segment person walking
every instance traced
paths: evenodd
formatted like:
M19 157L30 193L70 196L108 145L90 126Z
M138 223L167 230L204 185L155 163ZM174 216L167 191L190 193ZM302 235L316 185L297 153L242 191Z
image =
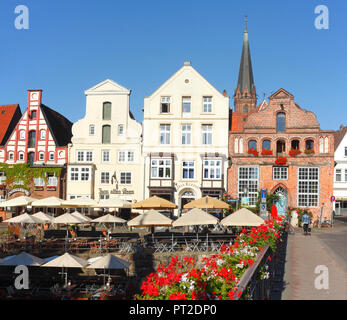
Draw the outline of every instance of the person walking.
M311 220L309 215L305 212L303 216L302 217L302 221L304 233L306 235L308 234L308 230Z

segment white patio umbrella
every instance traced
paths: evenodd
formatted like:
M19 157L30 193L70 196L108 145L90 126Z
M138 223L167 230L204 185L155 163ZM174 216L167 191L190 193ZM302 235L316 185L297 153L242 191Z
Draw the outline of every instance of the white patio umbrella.
M242 208L227 216L226 218L222 219L221 223L220 224L224 226L253 226L255 227L264 224L264 220L260 217L251 211L246 208Z
M80 197L82 198L77 198L63 201L63 202L61 206L63 207L70 208L75 208L75 207L79 208L86 207L84 208L92 207L96 206L98 204L96 200L88 198L89 197Z
M127 221L125 220L110 214L106 214L106 215L100 217L92 220L91 222L94 223L124 223Z
M52 223L54 218L51 216L42 212L43 211L40 211L36 213L30 216L33 217L34 217L39 219L43 221L43 223Z
M48 197L46 198L33 201L31 205L34 207L43 207L58 208L61 206L64 201L64 200L53 196L52 197Z
M0 265L1 266L15 266L19 265L32 266L40 266L46 262L42 259L38 257L32 255L25 252L21 252L20 254L13 256L8 259L4 260Z
M75 211L71 213L71 215L87 223L91 222L93 220L88 217L84 215L77 211Z
M62 275L65 275L65 285L67 285L67 273L68 272L64 273L64 268L83 268L87 266L88 262L85 260L79 257L72 255L68 253L65 253L65 254L42 265L42 267L61 267L62 269Z
M53 223L56 224L78 224L85 223L85 220L78 218L70 213L66 213L54 218L53 219Z
M127 225L133 227L147 227L166 226L172 226L172 220L159 212L155 210L149 210L127 222Z
M29 224L40 224L44 223L43 220L28 214L29 213L25 213L17 216L3 221L3 222L8 223Z
M198 208L194 208L188 212L183 215L173 222L173 227L184 226L205 225L213 225L218 223L219 219L212 215Z
M22 207L31 205L31 203L37 199L25 196L19 196L21 197L14 198L0 203L0 207Z
M101 200L100 200L96 206L93 207L97 208L131 208L131 203L128 201L117 198L109 198L111 199Z

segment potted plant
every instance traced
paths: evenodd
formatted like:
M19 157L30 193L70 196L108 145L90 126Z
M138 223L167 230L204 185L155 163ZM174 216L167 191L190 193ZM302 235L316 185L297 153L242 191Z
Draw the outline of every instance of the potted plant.
M272 150L266 149L263 148L261 154L262 155L273 155L273 154Z
M287 161L287 158L285 157L280 157L276 159L275 162L276 165L286 165Z
M289 154L291 157L295 157L302 152L298 149L296 149L292 148L289 152Z
M260 156L259 155L258 151L254 148L249 148L248 153L248 154L252 154L256 157Z

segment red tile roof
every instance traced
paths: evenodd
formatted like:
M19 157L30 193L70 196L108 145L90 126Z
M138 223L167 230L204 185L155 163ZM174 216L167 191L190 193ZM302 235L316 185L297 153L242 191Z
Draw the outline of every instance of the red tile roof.
M18 104L13 104L15 105L0 105L0 145L4 142L4 138L9 134L8 130L12 130L14 129L9 126L13 127L18 121L21 115L21 112ZM13 121L17 121L14 124Z

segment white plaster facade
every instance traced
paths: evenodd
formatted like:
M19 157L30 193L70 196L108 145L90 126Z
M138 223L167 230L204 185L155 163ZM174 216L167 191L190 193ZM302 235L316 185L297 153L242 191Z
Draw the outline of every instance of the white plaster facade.
M85 196L98 200L118 197L133 202L142 200L142 184L138 182L142 180L142 125L133 118L129 108L129 103L131 91L108 79L85 91L86 99L86 113L84 118L76 122L72 128L72 142L69 146L69 156L67 186L67 199Z
M334 155L334 159L336 164L334 170L334 195L336 200L333 204L333 210L335 210L337 214L347 214L347 130L343 138L336 149Z
M180 69L152 94L144 99L144 116L143 155L145 163L144 172L145 187L144 192L144 199L153 195L157 195L175 202L179 207L174 214L179 215L184 204L193 199L197 199L208 194L219 198L225 190L227 185L229 112L229 98L218 91L191 66L190 62L185 62L184 66Z

